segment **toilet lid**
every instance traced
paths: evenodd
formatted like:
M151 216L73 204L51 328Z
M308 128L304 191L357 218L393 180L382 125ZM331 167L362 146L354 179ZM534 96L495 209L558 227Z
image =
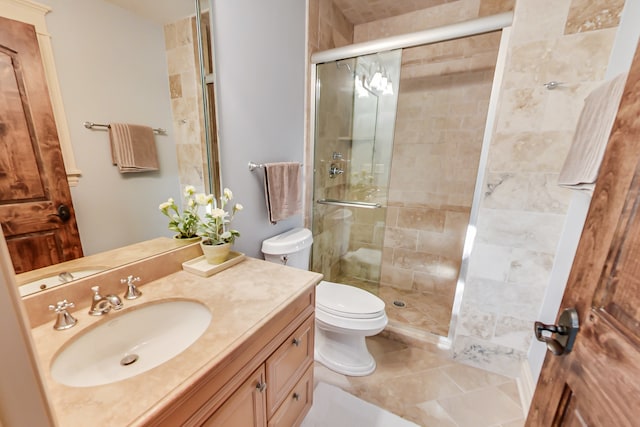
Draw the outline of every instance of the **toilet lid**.
M372 318L377 317L384 313L385 304L383 300L368 292L353 286L334 283L332 282L323 281L316 287L316 308L323 311L343 317L352 318Z

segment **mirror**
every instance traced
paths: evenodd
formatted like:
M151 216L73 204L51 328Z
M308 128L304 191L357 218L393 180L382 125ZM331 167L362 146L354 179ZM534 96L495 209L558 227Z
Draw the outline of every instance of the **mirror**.
M180 201L182 188L189 184L204 192L219 193L219 166L213 103L213 86L208 7L202 7L203 16L200 21L204 43L198 43L195 9L197 2L168 0L159 1L85 0L80 1L40 0L41 4L52 8L45 18L73 153L77 167L81 172L78 184L70 188L85 257L161 236L171 237L166 218L158 210L158 205L171 197ZM119 122L140 124L167 129L166 134L154 136L161 169L157 172L134 174L120 174L112 164L108 136L104 129L87 129L82 124L87 121L102 123ZM33 276L54 273L51 266L44 271L33 271L18 275L18 283L26 283ZM198 50L210 56L203 62L207 74L201 78ZM205 97L201 89L201 81L208 81ZM142 250L137 258L149 255ZM0 14L6 16L3 7Z

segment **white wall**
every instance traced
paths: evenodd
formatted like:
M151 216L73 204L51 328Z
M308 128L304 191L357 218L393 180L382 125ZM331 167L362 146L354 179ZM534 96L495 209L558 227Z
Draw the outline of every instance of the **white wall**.
M164 235L171 236L166 219L158 210L158 205L172 195L179 195L178 172L173 134L170 98L162 26L143 19L123 9L101 0L42 0L54 10L46 16L47 25L52 38L53 51L77 165L82 172L79 185L71 190L85 255ZM120 122L135 123L168 129L168 136L158 135L156 139L161 172L122 174L112 165L107 132L86 129L83 125L84 120L99 123Z
M550 278L550 282L545 294L544 301L540 311L539 320L550 324L555 323L580 237L590 202L590 195L577 191L572 196ZM626 1L605 77L606 81L622 73L629 70L636 48L640 34L640 1ZM528 360L533 380L537 382L547 352L545 343L533 341L528 352Z
M305 50L306 1L298 0L225 0L212 2L213 35L216 64L216 82L222 178L223 185L233 190L236 201L243 204L245 209L236 216L233 226L241 232L241 237L235 242L235 248L251 256L260 256L260 246L263 239L302 224L302 216L296 216L274 225L269 223L265 204L263 182L264 170L249 171L247 165L249 161L261 163L280 161L303 161L304 134Z

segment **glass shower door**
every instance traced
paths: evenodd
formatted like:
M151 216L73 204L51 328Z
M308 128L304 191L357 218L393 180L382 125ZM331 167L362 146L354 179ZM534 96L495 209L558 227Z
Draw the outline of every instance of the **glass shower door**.
M312 269L324 274L326 280L356 285L376 293L380 274L389 184L401 56L401 50L388 52L317 65L314 165L313 248Z

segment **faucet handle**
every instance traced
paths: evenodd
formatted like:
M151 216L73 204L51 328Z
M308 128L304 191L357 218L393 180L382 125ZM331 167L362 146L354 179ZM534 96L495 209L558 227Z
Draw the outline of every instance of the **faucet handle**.
M124 295L124 298L130 300L135 299L142 295L142 292L138 290L136 286L135 287L135 282L140 282L140 277L135 277L130 274L127 278L121 279L121 283L127 284L127 290Z
M66 309L75 307L75 303L69 302L65 299L66 300L59 301L54 305L49 305L49 310L53 311L57 314L57 318L55 323L53 327L57 330L62 330L70 328L76 324L77 321Z

